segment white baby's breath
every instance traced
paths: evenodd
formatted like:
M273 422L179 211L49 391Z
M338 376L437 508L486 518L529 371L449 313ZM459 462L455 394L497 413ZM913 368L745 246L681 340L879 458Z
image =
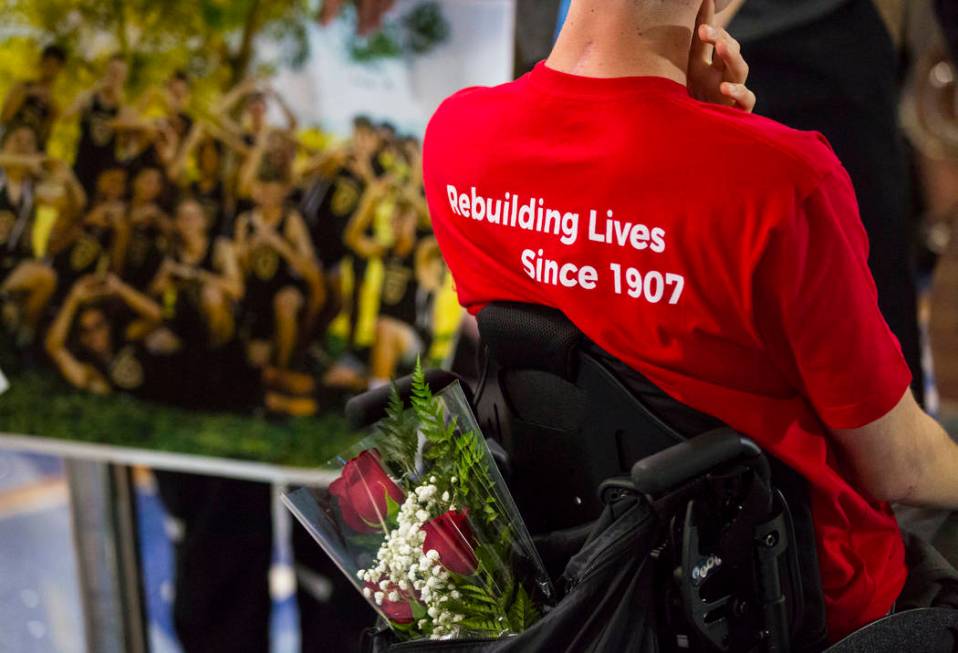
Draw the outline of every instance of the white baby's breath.
M408 600L419 602L425 609L429 619L420 619L417 623L419 630L430 633L432 639L447 639L458 635L463 616L445 608L450 598L459 599L460 595L450 580L449 572L442 566L439 552L433 549L423 553L423 544L427 536L421 527L434 516L446 511L450 496L448 492L443 492L440 498L435 477L430 477L428 482L408 494L398 513L396 527L387 534L378 551L375 565L371 569L361 570L356 574L362 580L375 586L376 590L366 587L362 593L381 607L384 601L395 603Z

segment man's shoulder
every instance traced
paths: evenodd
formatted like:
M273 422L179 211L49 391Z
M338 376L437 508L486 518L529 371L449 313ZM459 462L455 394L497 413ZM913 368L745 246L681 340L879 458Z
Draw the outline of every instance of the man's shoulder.
M748 114L737 109L702 104L701 113L702 118L700 127L707 136L707 142L717 150L721 159L721 151L734 149L733 158L739 163L738 172L743 175L761 172L763 177L782 175L782 182L793 181L792 186L808 186L807 191L825 177L841 168L841 164L825 136L818 132L798 130L760 115Z
M477 111L486 112L492 104L501 104L507 101L516 92L521 80L518 80L495 86L477 86L467 87L458 91L445 99L439 106L430 120L427 132L434 127L465 119L469 116L475 116Z

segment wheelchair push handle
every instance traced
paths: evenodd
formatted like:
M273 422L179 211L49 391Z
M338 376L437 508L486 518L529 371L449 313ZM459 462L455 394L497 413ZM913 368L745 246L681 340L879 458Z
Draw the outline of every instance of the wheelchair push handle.
M738 461L754 463L759 474L767 483L770 477L770 467L760 448L751 440L728 428L722 428L700 435L640 460L631 469L631 480L634 487L639 493L654 497L664 494L701 476L718 467Z

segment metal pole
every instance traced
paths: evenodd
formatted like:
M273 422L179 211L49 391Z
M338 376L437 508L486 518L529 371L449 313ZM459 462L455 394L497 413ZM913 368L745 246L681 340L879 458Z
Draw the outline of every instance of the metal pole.
M99 653L147 653L140 586L134 507L129 485L129 472L127 468L88 461L65 459L65 466L70 492L70 503L88 651Z

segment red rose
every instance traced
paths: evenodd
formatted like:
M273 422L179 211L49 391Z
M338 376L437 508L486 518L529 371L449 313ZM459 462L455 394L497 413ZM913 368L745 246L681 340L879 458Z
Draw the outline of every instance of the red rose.
M365 585L373 594L382 591L384 595L381 605L377 606L386 616L392 622L398 624L406 624L410 623L414 620L412 606L410 602L402 592L399 592L400 600L395 602L389 601L388 598L389 591L384 591L379 588L379 586L373 583L367 582Z
M384 529L384 523L388 514L387 498L400 505L405 499L403 492L389 477L381 466L376 451L366 450L348 462L343 469L341 475L329 487L330 493L336 497L343 520L353 531L363 534L371 533Z
M422 529L426 535L422 548L424 554L434 549L439 555L439 560L444 567L451 572L465 576L474 574L478 565L475 553L476 538L468 521L468 513L464 511L448 511L423 525Z

